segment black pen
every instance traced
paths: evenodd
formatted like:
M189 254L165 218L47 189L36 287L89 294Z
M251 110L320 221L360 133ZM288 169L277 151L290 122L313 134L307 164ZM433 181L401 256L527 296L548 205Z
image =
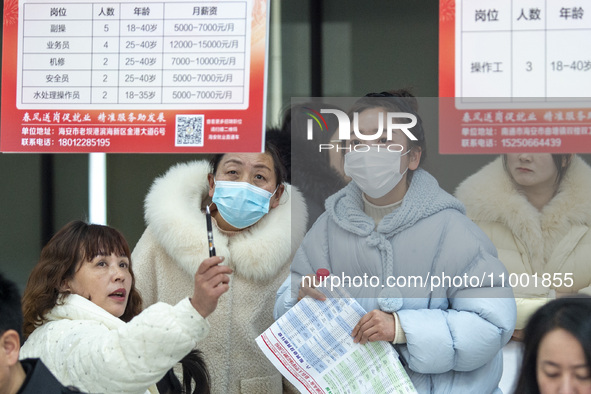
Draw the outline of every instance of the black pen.
M209 211L209 206L206 206L206 219L207 231L209 247L209 256L211 257L216 256L215 247L214 248L212 227L210 209Z

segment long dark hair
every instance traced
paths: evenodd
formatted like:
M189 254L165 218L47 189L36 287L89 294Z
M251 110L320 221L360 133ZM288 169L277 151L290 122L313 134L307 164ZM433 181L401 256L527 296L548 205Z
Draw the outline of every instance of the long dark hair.
M555 181L555 185L558 187L566 174L571 165L574 154L551 154L554 164L557 170L557 175ZM502 157L504 169L511 179L512 177L511 173L509 170L507 162L507 156L505 153Z
M210 376L203 358L201 351L194 349L179 362L182 366L183 380L182 386L173 369L170 369L167 373L157 384L158 391L163 394L210 394ZM192 381L196 383L193 391L191 391Z
M524 332L524 355L520 375L515 392L522 394L539 394L540 390L537 380L536 370L539 345L545 336L550 332L556 329L563 329L575 337L582 347L587 365L591 366L591 297L580 296L574 297L567 297L553 300L536 311L529 321Z

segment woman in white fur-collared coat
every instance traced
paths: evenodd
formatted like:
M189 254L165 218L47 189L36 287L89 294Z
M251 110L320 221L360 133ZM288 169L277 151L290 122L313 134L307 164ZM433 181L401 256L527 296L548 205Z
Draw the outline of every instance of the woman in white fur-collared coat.
M147 305L160 301L176 304L192 285L191 279L202 260L208 257L208 241L204 208L209 205L212 211L214 244L216 251L233 270L229 291L220 298L216 310L209 317L211 329L208 338L197 346L203 353L211 376L213 393L281 393L283 389L281 375L266 358L255 343L255 338L273 323L273 309L276 291L288 275L291 259L304 235L306 226L306 208L298 191L283 182L279 157L268 149L266 153L231 154L219 155L211 163L199 161L176 165L154 182L145 202L145 217L147 228L132 253L138 289ZM267 204L268 212L252 224L237 211L253 205L260 196L264 197L259 206ZM231 189L239 185L259 195L239 202L235 199L237 210L232 210L229 201L236 197Z
M557 155L565 160L555 171L549 182L549 197L537 204L536 195L543 197L540 186L533 181L531 185L520 186L511 174L511 170L526 183L526 177L543 176L542 169L536 168L538 154L520 154L512 163L511 154L507 160L507 172L501 156L465 180L457 189L456 196L465 204L468 216L481 227L497 247L499 258L505 265L509 273L537 275L538 282L536 287L533 278L527 288L515 289L516 297L545 297L552 290L559 293L589 292L591 283L591 169L579 156ZM540 303L533 300L533 308L523 301L518 304L517 329L522 328ZM546 272L553 276L551 286L543 286L541 277ZM554 280L554 273L561 274L562 286L558 279ZM529 193L525 191L528 187L533 190Z
M517 323L514 338L519 339L521 331L533 313L550 299L565 293L591 293L591 168L579 157L572 155L559 155L523 153L503 156L490 163L461 183L455 195L465 204L468 216L480 226L493 242L498 251L498 256L514 279L521 279L523 286L514 287L517 305ZM507 388L512 386L511 378L507 379L505 370L501 384L507 381ZM508 346L515 346L512 340Z

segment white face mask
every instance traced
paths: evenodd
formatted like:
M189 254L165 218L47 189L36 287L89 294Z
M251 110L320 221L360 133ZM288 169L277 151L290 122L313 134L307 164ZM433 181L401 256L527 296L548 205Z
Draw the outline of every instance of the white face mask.
M352 178L363 192L372 198L378 198L382 197L392 190L401 180L409 167L401 174L400 169L401 157L411 151L409 150L404 153L397 151L388 151L386 147L370 147L369 151L352 151L346 154L344 168L345 174Z

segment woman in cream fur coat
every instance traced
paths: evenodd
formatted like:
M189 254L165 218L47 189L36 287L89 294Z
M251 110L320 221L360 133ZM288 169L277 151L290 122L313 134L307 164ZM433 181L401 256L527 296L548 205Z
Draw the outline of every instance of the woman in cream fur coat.
M207 259L209 250L204 209L209 206L212 211L214 244L216 251L233 270L229 291L220 298L216 310L208 318L211 328L208 338L197 346L204 355L211 377L213 393L282 393L283 387L281 375L266 358L255 343L255 338L273 323L273 309L276 291L288 275L291 259L304 235L306 226L306 208L298 191L283 182L284 170L276 150L267 146L267 153L258 153L217 155L212 162L198 161L176 165L155 181L145 200L145 217L147 227L132 254L138 287L147 306L158 301L176 303L192 284L191 279L202 260ZM256 192L268 198L268 212L252 225L239 224L230 209L223 210L217 193L225 186L231 188L239 183L247 189L256 186ZM245 207L243 202L235 206Z
M521 154L510 154L500 157L463 181L456 191L456 196L465 204L468 216L484 230L498 250L499 258L514 278L522 279L522 286L514 288L517 304L517 321L514 339L519 340L521 332L531 315L548 300L563 294L581 292L591 294L591 189L591 168L579 157L567 154L555 155L540 153L525 153ZM506 384L505 392L509 392L513 382L507 382L507 369L501 382ZM507 347L520 348L512 340Z

